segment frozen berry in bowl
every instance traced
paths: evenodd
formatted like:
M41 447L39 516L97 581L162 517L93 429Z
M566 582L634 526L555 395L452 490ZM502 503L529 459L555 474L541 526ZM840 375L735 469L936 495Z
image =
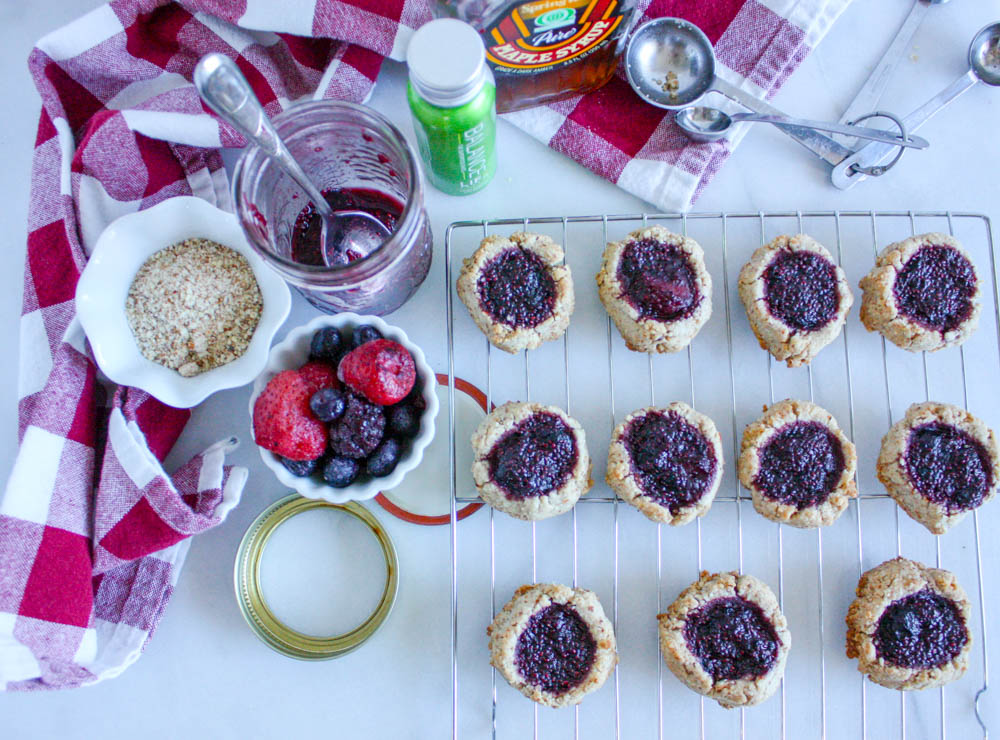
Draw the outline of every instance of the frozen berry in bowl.
M376 339L353 350L342 359L338 368L338 378L351 388L372 402L384 406L396 404L406 398L414 386L416 379L416 372L413 358L408 350L397 342L387 339Z
M340 330L335 327L324 327L313 334L310 340L310 346L309 359L318 360L334 363L342 353L344 343Z
M356 480L361 469L358 461L351 458L339 456L333 456L327 462L322 471L322 478L328 484L336 488L345 488L350 485Z
M316 472L320 465L321 458L300 461L278 456L279 460L284 467L295 476L300 477L310 476Z
M340 418L329 426L329 447L336 454L356 459L366 458L373 453L383 439L385 427L385 417L382 407L356 394L349 394L346 403L346 407Z
M254 401L252 412L255 442L261 447L288 459L299 461L315 459L322 455L326 447L326 431L324 426L313 414L309 407L310 389L306 381L294 370L285 370L272 377Z
M404 402L388 408L386 412L388 433L407 438L415 436L419 432L422 410L413 405Z
M322 389L331 388L335 389L339 387L339 382L336 376L336 369L334 365L321 361L310 361L301 367L298 372L308 384L313 394Z
M383 336L379 330L370 324L365 324L354 327L352 334L352 342L351 349L354 349L366 343L383 338Z
M419 347L412 343L402 330L374 317L346 313L319 317L288 332L284 340L272 347L266 369L256 381L250 401L253 434L263 461L282 483L304 496L339 503L368 499L399 484L410 470L419 465L435 431L435 419L438 409L437 380Z
M376 477L383 477L392 473L398 463L403 450L402 445L397 439L390 437L385 439L367 459L366 468L369 475Z
M313 394L310 400L310 407L314 414L320 421L329 423L339 419L344 413L346 406L345 394L336 387L326 387L318 390Z

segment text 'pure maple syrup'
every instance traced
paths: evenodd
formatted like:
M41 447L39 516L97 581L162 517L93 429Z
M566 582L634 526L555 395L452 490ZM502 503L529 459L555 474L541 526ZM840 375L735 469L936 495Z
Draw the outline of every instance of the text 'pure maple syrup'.
M510 112L588 92L601 87L614 74L633 8L633 0L535 0L531 2L491 2L451 0L439 4L439 11L462 18L480 30L486 46L486 57L496 80L498 112Z

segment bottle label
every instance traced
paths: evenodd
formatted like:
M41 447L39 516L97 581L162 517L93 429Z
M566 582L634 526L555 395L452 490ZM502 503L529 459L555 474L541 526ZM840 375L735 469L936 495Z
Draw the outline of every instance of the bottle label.
M507 73L533 73L540 69L561 67L585 57L603 45L621 24L624 16L618 11L619 0L538 0L517 5L486 29L487 57L491 64Z

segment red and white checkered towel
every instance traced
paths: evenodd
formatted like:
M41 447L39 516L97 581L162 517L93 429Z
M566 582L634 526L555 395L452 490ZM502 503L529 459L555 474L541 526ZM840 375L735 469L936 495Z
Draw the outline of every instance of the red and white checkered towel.
M0 504L0 690L75 687L118 674L136 658L158 622L186 552L189 536L218 524L239 499L247 471L222 464L235 440L221 441L168 478L160 465L189 417L134 389L118 389L108 410L72 306L77 278L98 235L112 219L176 195L194 194L224 208L231 207L218 147L242 145L241 137L206 112L189 82L193 65L207 51L224 51L235 58L271 115L306 95L361 101L369 95L385 55L401 60L411 31L430 17L429 3L419 0L115 0L39 41L29 64L43 101L33 164L20 352L19 454ZM515 124L608 179L666 210L686 208L729 155L726 143L695 146L683 138L663 112L638 102L620 77L588 96L509 116ZM817 42L849 0L653 0L645 16L682 15L698 23L715 43L724 75L754 92L771 94Z
M620 67L616 76L602 88L587 95L506 115L506 119L554 149L665 212L686 211L716 174L749 127L740 125L732 137L710 144L697 144L688 139L673 121L673 113L648 105L633 93ZM639 22L658 17L671 16L685 18L700 27L714 44L718 62L717 74L753 95L769 97L775 93L822 38L851 0L638 0ZM714 92L709 104L729 110L742 110Z
M191 536L220 523L239 498L248 472L222 464L236 440L220 441L169 477L160 465L190 416L133 389L118 389L109 413L100 400L103 392L73 308L78 275L100 231L114 218L174 196L194 194L226 209L231 203L217 147L243 145L240 137L207 114L189 81L195 62L210 50L233 55L271 114L308 93L359 101L368 96L385 54L400 57L412 28L430 16L426 7L389 0L182 0L116 0L42 39L30 57L30 68L43 101L33 164L20 351L19 454L0 503L0 690L74 687L117 675L136 659L157 624L179 572Z

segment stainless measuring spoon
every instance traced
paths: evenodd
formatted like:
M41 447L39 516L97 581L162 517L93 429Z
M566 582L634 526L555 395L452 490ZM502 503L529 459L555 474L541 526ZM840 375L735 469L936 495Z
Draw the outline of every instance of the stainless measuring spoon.
M670 110L677 110L693 105L710 91L717 91L756 113L781 116L783 112L715 75L716 60L711 43L702 31L690 22L676 18L659 18L648 21L637 28L629 40L625 54L625 68L629 83L639 96L652 105ZM835 167L854 153L831 138L810 129L784 124L775 124L785 133Z
M221 117L240 131L250 143L254 143L302 189L313 205L321 220L321 252L326 266L340 266L348 263L348 250L365 255L380 247L390 234L389 228L371 214L358 210L333 211L326 199L292 155L275 130L246 79L233 60L221 53L211 53L201 58L194 70L193 81L202 99Z
M968 51L969 70L936 96L901 120L908 130L915 130L957 97L979 82L992 86L1000 86L1000 21L986 26L975 35ZM867 175L878 175L880 164L890 155L892 147L879 143L871 143L854 153L833 169L832 181L837 188L846 189L860 182Z
M675 120L679 127L694 140L706 142L716 141L726 136L734 124L741 122L762 122L776 125L783 124L847 135L859 138L882 142L892 145L922 149L930 144L921 137L909 136L904 140L901 135L865 127L781 116L752 113L740 113L728 114L722 110L705 106L692 106L678 111L675 115Z
M849 123L870 111L875 110L888 84L890 78L902 59L914 35L932 6L946 4L950 0L916 0L913 7L879 62L875 67L852 102L839 119L841 123Z

